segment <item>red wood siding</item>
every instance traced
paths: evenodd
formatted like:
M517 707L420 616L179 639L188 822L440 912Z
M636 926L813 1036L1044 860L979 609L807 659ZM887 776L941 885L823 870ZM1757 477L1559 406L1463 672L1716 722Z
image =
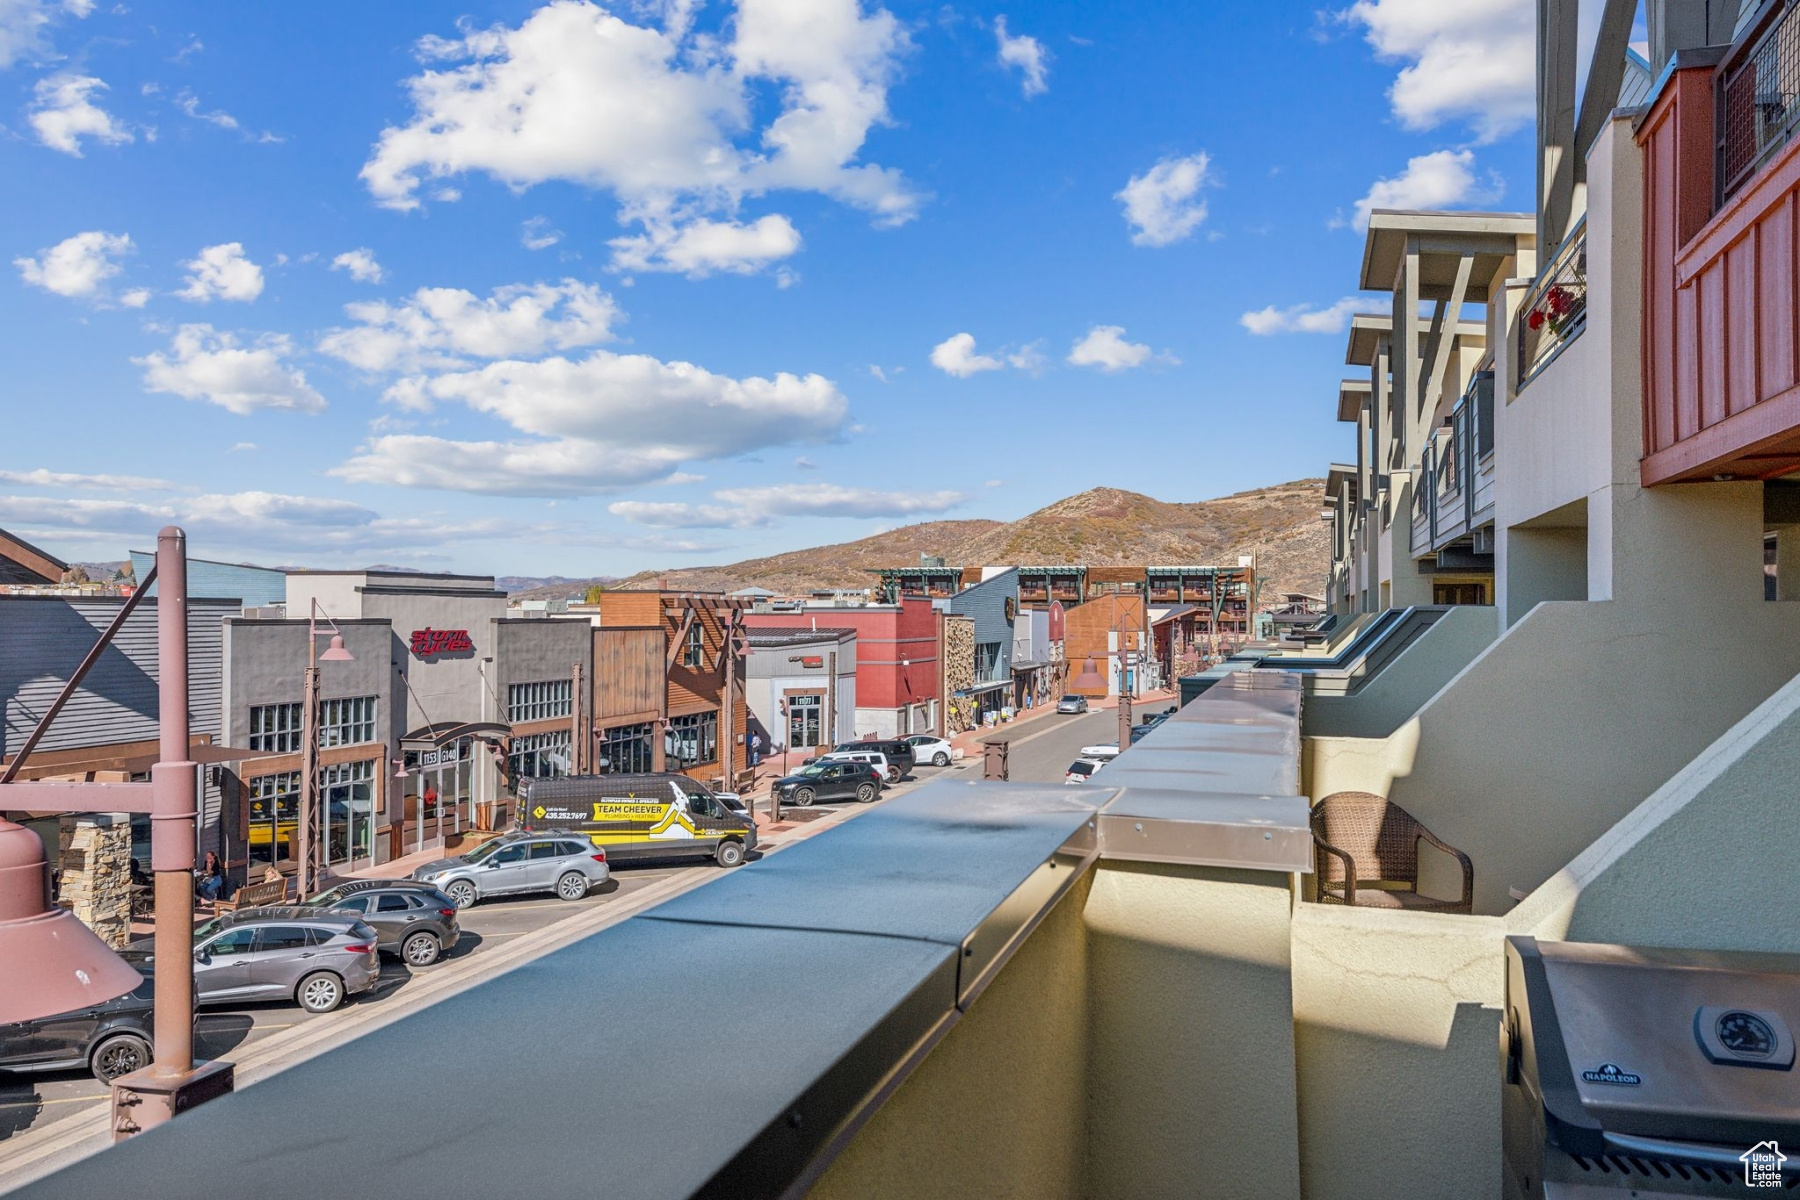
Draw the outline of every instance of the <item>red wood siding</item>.
M1796 259L1800 256L1800 140L1784 149L1716 214L1709 212L1713 193L1713 81L1710 67L1677 72L1640 128L1638 139L1644 153L1644 236L1643 455L1640 468L1644 485L1729 476L1766 478L1800 469L1800 364Z

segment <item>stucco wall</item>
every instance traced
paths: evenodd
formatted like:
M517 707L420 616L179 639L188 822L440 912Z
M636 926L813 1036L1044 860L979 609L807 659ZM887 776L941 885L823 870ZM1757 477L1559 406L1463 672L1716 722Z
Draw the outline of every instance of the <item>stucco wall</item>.
M1295 1039L1303 1194L1310 1200L1355 1200L1391 1196L1419 1200L1483 1200L1500 1195L1500 1095L1495 1056L1503 997L1503 921L1497 918L1397 912L1304 904L1294 913L1292 942Z
M1800 860L1800 804L1794 783L1800 778L1800 678L1786 684L1508 914L1509 931L1544 938L1659 946L1800 953L1800 887L1795 884L1795 863Z
M1087 1195L1096 1197L1279 1198L1300 1195L1289 937L1291 895L1285 875L1133 863L1102 863L1088 898L1090 1006Z
M1086 1154L1086 1038L1089 974L1082 911L1089 885L1085 880L1058 904L965 1015L856 1136L808 1194L815 1200L917 1200L921 1197L1081 1197Z
M492 620L495 662L490 669L494 692L498 698L499 720L508 720L505 710L512 684L573 680L573 666L581 665L586 684L591 687L593 642L591 623L584 619L536 618L507 618Z
M1307 737L1303 747L1304 788L1314 800L1343 789L1384 793L1474 860L1476 912L1495 914L1510 908L1509 887L1528 892L1561 868L1744 715L1800 671L1800 615L1790 605L1724 601L1721 580L1711 589L1673 590L1653 603L1546 603L1534 609L1388 738ZM1743 588L1760 582L1745 569ZM1675 555L1677 547L1664 544L1662 559Z
M1303 708L1303 732L1310 737L1385 737L1398 728L1499 635L1497 611L1489 606L1455 606L1444 613L1436 622L1352 696L1308 695Z

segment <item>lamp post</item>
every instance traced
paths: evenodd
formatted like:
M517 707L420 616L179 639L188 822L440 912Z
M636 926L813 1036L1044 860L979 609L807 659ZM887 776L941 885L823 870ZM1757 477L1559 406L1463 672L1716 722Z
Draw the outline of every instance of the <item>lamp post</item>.
M0 807L55 813L126 812L150 815L155 905L154 959L157 964L153 1019L154 1055L152 1065L113 1080L113 1131L115 1140L124 1139L233 1088L233 1067L225 1062L193 1061L193 875L196 834L196 763L189 759L188 610L185 532L169 525L158 532L155 564L69 679L0 777ZM15 780L22 765L154 582L160 587L157 616L159 753L149 782L99 783ZM56 933L60 918L32 915L32 877L37 879L36 903L48 901L48 880L35 835L0 825L0 936L6 952L0 961L27 964L8 980L29 985L37 974L74 968L74 979L98 1001L122 995L130 986L101 955L79 964L93 944L70 937L61 949L73 958L28 960L11 954L35 934ZM66 1005L66 979L24 1000L58 1006L35 1015L50 1015Z
M304 899L314 891L322 873L319 861L322 839L315 835L319 767L317 719L319 662L354 662L334 621L321 611L317 598L310 600L308 627L308 662L303 683L303 706L301 728L302 772L299 820L299 844L296 868L297 898ZM331 629L331 641L323 653L318 652L316 620L323 615Z

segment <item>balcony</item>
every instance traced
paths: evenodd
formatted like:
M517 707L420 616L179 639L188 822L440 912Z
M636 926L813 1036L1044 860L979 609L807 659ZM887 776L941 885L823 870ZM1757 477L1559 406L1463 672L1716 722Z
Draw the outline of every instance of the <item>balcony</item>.
M1644 454L1639 470L1644 485L1722 478L1771 478L1800 469L1800 340L1796 328L1796 255L1800 250L1796 206L1800 185L1800 143L1792 137L1800 111L1793 98L1800 80L1800 13L1774 3L1722 57L1715 51L1681 55L1637 132L1644 163Z
M1434 432L1419 465L1410 538L1410 550L1416 559L1435 554L1492 521L1494 500L1495 452L1492 371L1477 372L1445 424Z
M1585 330L1587 301L1587 264L1586 219L1580 220L1537 279L1520 310L1518 321L1516 377L1520 391Z

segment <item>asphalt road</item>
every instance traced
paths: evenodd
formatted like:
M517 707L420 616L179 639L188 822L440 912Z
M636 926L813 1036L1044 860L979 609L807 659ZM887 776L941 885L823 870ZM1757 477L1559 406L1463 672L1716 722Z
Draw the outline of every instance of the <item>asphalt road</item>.
M1063 783L1068 767L1079 757L1082 746L1116 742L1118 714L1115 709L1097 709L1081 715L1049 715L1020 726L1017 735L1004 732L983 740L988 742L1008 741L1008 779L1016 782ZM1171 702L1140 706L1139 716L1146 716L1168 706ZM977 770L980 764L971 758Z
M685 875L699 882L725 873L708 861L693 866L616 868L608 883L579 902L566 902L549 895L481 902L460 914L462 934L456 947L434 966L415 972L385 955L380 983L370 992L350 999L340 1011L376 1005L404 993L414 981L438 972L479 970L484 950L490 953L507 943L599 906L617 903L654 884ZM6 1175L9 1141L30 1130L108 1102L109 1090L85 1071L30 1075L0 1071L0 1180ZM323 1018L307 1014L290 1002L268 1002L202 1010L196 1021L196 1058L234 1060L264 1040ZM980 768L977 760L945 769L922 767L909 779L882 792L884 801L940 776ZM865 807L852 802L841 807L858 810ZM819 804L818 811L840 806Z

